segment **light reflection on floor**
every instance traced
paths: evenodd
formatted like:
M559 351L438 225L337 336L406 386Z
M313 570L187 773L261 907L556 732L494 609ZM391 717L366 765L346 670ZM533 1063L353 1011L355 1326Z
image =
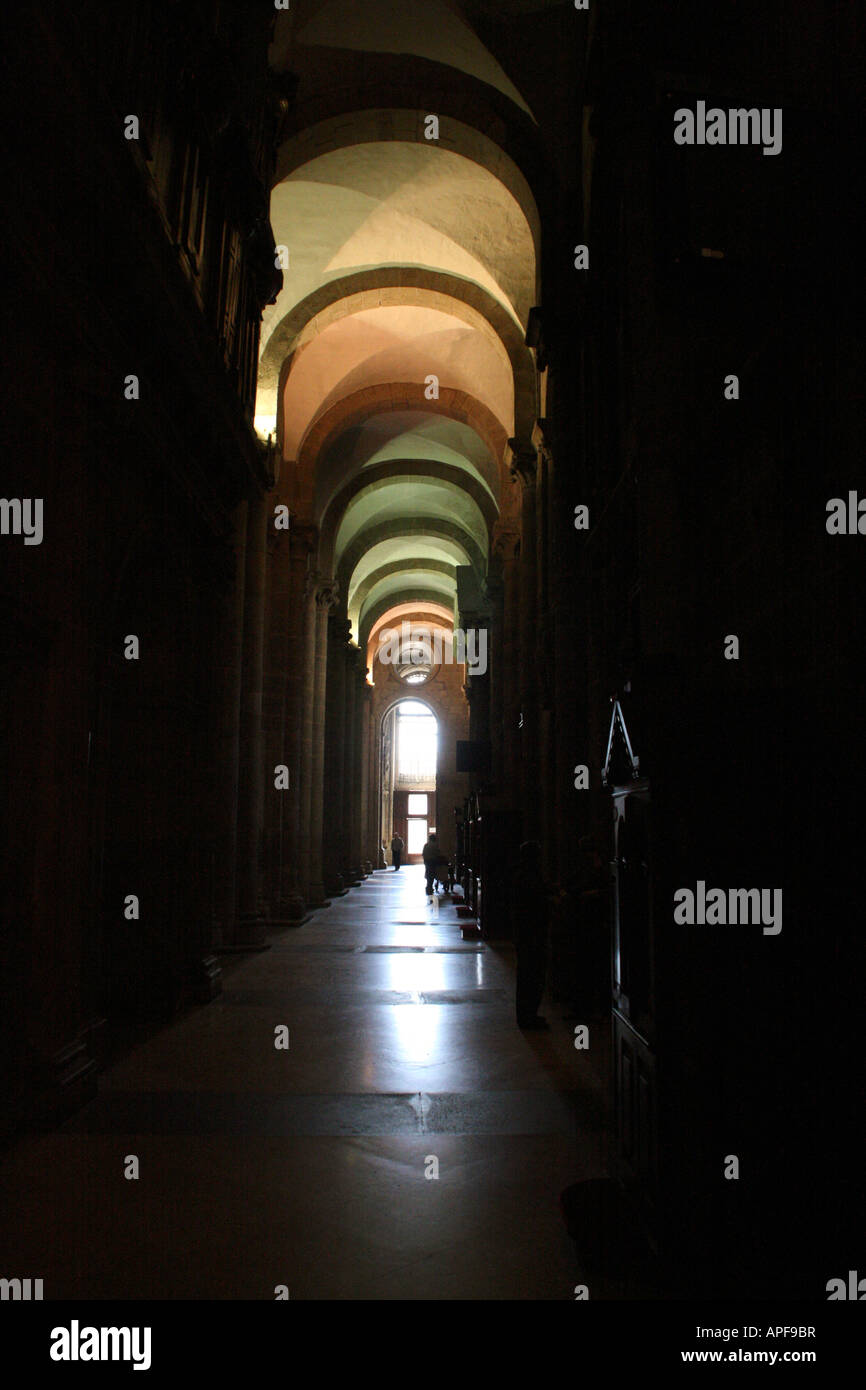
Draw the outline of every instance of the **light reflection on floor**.
M560 1218L557 1194L569 1183L604 1172L601 1132L593 1107L600 1090L595 1058L573 1050L570 1023L548 1006L551 1034L526 1036L515 1027L512 951L464 943L452 900L427 908L422 868L412 867L374 875L299 928L274 938L274 949L234 963L226 972L224 997L155 1033L103 1076L98 1100L57 1133L35 1136L0 1160L0 1209L15 1216L2 1241L8 1267L39 1272L49 1298L270 1298L275 1283L287 1283L295 1299L572 1299L576 1259ZM148 1181L123 1183L117 1154L138 1153ZM278 1054L273 1047L274 1021L288 1023L292 1047ZM438 1159L438 1179L424 1177L430 1154Z

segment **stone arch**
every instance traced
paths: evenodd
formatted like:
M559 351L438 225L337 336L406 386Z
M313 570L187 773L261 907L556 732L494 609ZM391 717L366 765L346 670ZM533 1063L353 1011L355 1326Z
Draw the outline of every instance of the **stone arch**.
M301 445L297 462L297 491L299 510L306 506L309 515L313 509L313 483L316 460L343 433L359 425L374 415L406 410L446 416L467 425L477 433L499 466L501 482L505 484L504 460L507 438L502 425L482 402L464 392L448 388L441 389L439 400L426 400L423 385L416 383L395 383L365 388L346 397L312 425Z
M381 580L369 593L364 603L359 606L353 601L349 616L354 631L359 631L369 613L377 611L384 600L394 603L407 593L422 589L426 592L439 594L439 600L443 607L453 607L456 599L456 587L455 570L441 571L427 565L407 565Z
M330 280L393 264L396 245L400 263L453 275L485 287L523 330L538 299L539 255L538 212L530 190L503 152L489 141L483 150L475 147L481 136L467 128L463 140L430 145L422 140L399 138L405 131L372 127L367 131L341 121L331 133L295 152L272 187L270 213L275 242L288 250L283 287L273 305L264 310L262 336L265 349L273 326ZM298 139L311 140L310 130Z
M366 616L359 629L358 646L363 651L367 650L368 641L371 634L379 621L398 606L392 596L384 600ZM416 589L404 595L402 602L411 603L419 609L423 606L431 604L442 608L441 600L442 596L438 592Z
M322 54L319 65L329 74L338 61L343 85L353 77L369 83L371 71L384 78L379 66L397 58L403 71L407 64L420 65L449 82L450 87L479 88L497 110L513 111L535 124L535 118L524 96L506 72L461 5L452 0L406 0L396 8L387 0L366 0L362 6L355 0L293 0L292 13L279 15L274 21L269 59L273 67L286 67L301 59L306 72L315 66L315 55Z
M402 572L409 568L426 571L433 574L453 575L454 566L445 561L425 557L419 560L397 560L378 568L365 577L353 593L351 602L359 604L359 611L363 610L363 601L381 580Z
M439 461L410 459L387 461L366 469L349 479L330 500L319 524L319 563L322 570L331 571L334 559L334 546L340 523L349 503L365 491L387 481L412 477L437 479L467 493L477 505L491 533L498 517L498 506L486 487L469 471Z
M345 604L351 576L358 562L370 547L384 540L413 536L437 537L454 541L464 549L468 561L482 579L486 572L486 557L477 543L462 527L451 521L428 518L418 519L406 518L401 520L391 520L363 529L346 548L340 560L335 577L342 603Z
M439 308L474 327L482 325L500 341L510 361L513 377L515 433L518 437L529 437L537 411L535 365L521 328L511 314L487 289L470 280L447 272L421 267L393 265L356 272L326 282L300 302L272 329L260 360L257 413L276 417L277 440L284 439L284 389L297 353L316 334L340 319L374 307L411 306Z
M424 704L431 716L436 719L437 725L441 722L440 715L429 701L419 693L417 695L411 687L406 687L401 693L397 695L380 711L379 722L380 730L389 712L409 700L415 703Z
M395 602L380 614L369 630L368 643L373 640L380 628L390 621L396 622L406 620L421 623L427 622L453 630L454 618L453 612L443 604L430 602L419 604L411 600Z
M351 480L389 463L413 463L422 467L404 469L409 476L435 478L439 470L424 467L430 464L443 464L453 468L480 487L498 510L502 503L503 470L491 456L488 446L473 428L448 416L421 410L398 410L376 412L339 436L316 460L313 496L313 517L323 518L334 499Z
M314 158L358 145L393 142L427 144L424 135L424 114L414 100L408 107L368 107L338 114L311 124L307 123L279 147L272 188L276 186ZM537 203L529 179L504 148L479 129L456 119L449 119L442 128L437 147L462 156L486 170L511 194L524 215L533 241L537 274L541 253L541 221Z

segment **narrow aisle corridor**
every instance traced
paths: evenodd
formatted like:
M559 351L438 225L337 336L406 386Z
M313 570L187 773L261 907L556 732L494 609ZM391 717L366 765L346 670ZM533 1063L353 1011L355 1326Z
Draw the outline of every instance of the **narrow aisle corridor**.
M730 1330L764 1301L791 1327L801 1304L866 1300L862 880L866 770L866 482L859 459L866 352L852 288L860 261L851 196L864 94L858 5L678 5L605 0L133 0L24 3L9 10L2 97L10 135L4 193L9 363L0 506L0 781L7 805L0 886L0 1304L45 1300L56 1331L65 1301L116 1329L153 1328L157 1356L173 1378L193 1347L266 1366L287 1335L273 1300L649 1302L644 1316L577 1315L580 1358L616 1350L619 1372L668 1364L657 1333L667 1319L674 1365L700 1327ZM464 898L427 903L425 863ZM157 1333L181 1328L176 1357Z
M56 1133L26 1141L3 1162L0 1200L18 1215L13 1264L45 1277L45 1297L270 1299L283 1283L293 1299L568 1299L575 1281L575 1257L558 1212L558 1194L568 1183L601 1175L602 1089L585 1053L576 1052L562 1007L547 1005L550 1033L521 1034L514 1021L512 948L463 940L452 900L427 904L421 866L376 873L301 926L272 939L271 948L227 966L224 996L156 1034L102 1076L99 1098ZM138 1181L123 1177L128 1154L139 1159ZM275 1048L275 1028L289 1027L289 1049Z

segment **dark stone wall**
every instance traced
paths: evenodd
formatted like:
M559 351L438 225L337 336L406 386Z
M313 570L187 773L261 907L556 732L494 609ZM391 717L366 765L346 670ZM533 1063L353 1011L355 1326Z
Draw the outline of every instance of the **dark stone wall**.
M863 635L863 564L858 538L826 535L826 503L861 481L854 419L864 352L846 288L852 232L845 192L855 74L843 58L835 85L803 82L804 31L780 57L773 14L721 7L697 35L687 18L622 4L602 11L586 73L588 203L583 239L590 247L591 271L545 285L544 337L550 362L547 412L556 468L565 471L574 502L590 506L591 530L573 534L565 567L577 599L555 658L577 720L575 761L590 763L593 790L566 808L569 833L605 860L611 854L611 800L599 780L614 693L620 695L642 775L650 780L660 1155L668 1229L693 1252L709 1243L719 1254L706 1278L735 1293L773 1276L787 1292L805 1289L803 1252L793 1262L792 1215L803 1247L842 1260L860 1146L855 1115L861 1072L850 1057L851 981L862 978L857 804L864 749L857 691ZM672 140L673 107L716 92L733 94L730 104L784 107L784 154L771 159L752 149L677 149ZM747 928L673 930L672 891L700 879L727 886L774 885L785 891L781 936L754 939ZM580 897L600 876L598 858L564 878L575 913L554 938L553 972L567 997L593 995L582 976L597 900ZM851 18L842 6L832 20L807 22L816 73L830 73ZM748 1182L720 1185L721 1154L740 1151ZM739 375L739 401L723 398L728 373ZM739 636L740 660L723 659L728 634Z
M105 25L103 10L85 4L66 11L25 3L12 15L3 114L18 134L8 177L6 339L11 349L2 426L7 495L44 498L44 539L38 547L4 541L2 580L4 765L11 872L4 881L3 918L10 928L3 994L5 1130L76 1105L91 1086L104 1024L166 1015L193 995L196 966L210 946L217 822L210 757L221 695L221 606L238 577L231 547L231 515L241 498L266 481L265 465L249 424L260 302L277 288L259 281L260 231L237 221L238 188L243 188L246 219L267 204L269 112L230 159L216 132L262 107L266 69L262 43L236 48L203 6L180 48L166 31L182 7L132 5L119 26ZM210 191L196 258L192 242L196 192L188 176L196 149L200 183L209 160ZM220 57L238 81L221 116L205 107ZM240 236L235 280L214 260L226 236ZM140 140L125 141L123 130L130 90L139 97ZM124 921L124 896L140 895L141 920ZM127 634L140 638L140 661L122 657ZM139 399L125 397L129 374L138 377Z

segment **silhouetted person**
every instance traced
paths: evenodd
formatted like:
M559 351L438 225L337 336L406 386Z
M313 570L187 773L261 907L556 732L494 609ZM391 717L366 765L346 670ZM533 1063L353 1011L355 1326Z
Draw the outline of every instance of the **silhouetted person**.
M548 907L547 890L542 874L540 844L535 841L527 841L520 845L513 896L516 915L517 978L516 983L516 1008L518 1027L528 1029L540 1029L549 1026L538 1013L545 986L548 921Z
M399 835L395 834L392 839L391 844L392 860L395 872L400 869L404 843L402 839Z
M428 896L433 896L433 881L436 874L436 868L442 856L436 832L431 832L422 852L426 878L426 891Z

